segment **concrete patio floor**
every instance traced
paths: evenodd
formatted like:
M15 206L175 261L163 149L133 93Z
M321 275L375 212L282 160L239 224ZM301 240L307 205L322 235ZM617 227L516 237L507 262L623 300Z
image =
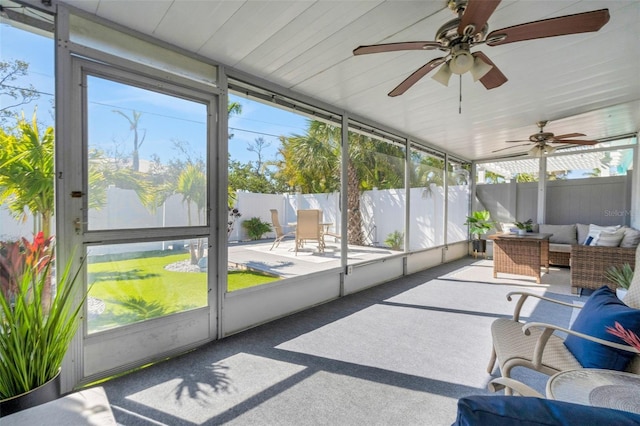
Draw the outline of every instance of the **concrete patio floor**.
M228 262L230 267L244 267L275 275L284 278L289 278L314 272L336 268L341 266L340 242L329 238L325 241L326 246L324 252L319 252L316 243L310 242L296 253L294 239L285 239L276 247L271 250L273 240L262 240L255 242L230 243L228 247ZM401 252L381 247L355 246L348 246L348 263L353 265L396 254L400 254Z

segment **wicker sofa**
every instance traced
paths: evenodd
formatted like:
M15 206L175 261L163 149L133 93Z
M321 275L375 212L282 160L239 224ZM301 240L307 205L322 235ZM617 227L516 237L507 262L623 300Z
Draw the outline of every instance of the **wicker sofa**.
M595 290L606 284L614 290L617 286L605 277L606 270L611 266L621 266L628 262L635 270L635 248L623 247L608 247L577 245L571 246L571 284L573 292L577 292L581 289L590 289Z
M549 245L549 264L557 266L571 267L571 281L572 291L576 293L583 289L597 289L607 283L613 290L616 285L605 278L605 272L611 266L621 266L627 262L635 269L635 249L640 241L640 231L626 226L608 227L578 223L565 225L537 224L533 225L533 231L536 232L552 234ZM597 244L598 231L611 232L612 228L621 240L611 243L617 246L585 245L586 240L591 236L596 238L595 244ZM514 225L506 223L500 225L504 233Z
M571 266L571 284L573 292L577 292L581 289L597 289L606 284L615 290L615 284L606 279L605 272L611 266L621 266L627 262L635 268L635 249L640 241L640 231L627 227L606 227L595 225L580 224L570 225L552 225L540 224L538 230L542 233L550 233L549 256L550 265ZM590 246L584 243L591 237Z

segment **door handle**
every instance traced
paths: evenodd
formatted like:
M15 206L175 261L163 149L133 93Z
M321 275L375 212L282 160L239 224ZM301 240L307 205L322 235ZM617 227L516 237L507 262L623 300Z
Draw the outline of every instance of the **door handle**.
M82 231L82 226L87 224L89 222L83 222L79 219L81 218L75 218L75 220L73 221L75 229L76 232L78 233Z

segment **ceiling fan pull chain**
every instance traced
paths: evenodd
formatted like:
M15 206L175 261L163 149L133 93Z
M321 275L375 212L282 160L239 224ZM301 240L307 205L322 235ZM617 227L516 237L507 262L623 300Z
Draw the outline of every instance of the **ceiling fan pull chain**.
M462 76L460 73L459 78L459 114L461 114L462 95Z

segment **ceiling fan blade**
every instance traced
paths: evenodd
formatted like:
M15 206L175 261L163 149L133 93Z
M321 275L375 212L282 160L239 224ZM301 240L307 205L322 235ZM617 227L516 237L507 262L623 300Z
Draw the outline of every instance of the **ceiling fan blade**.
M465 35L472 36L481 31L499 4L501 0L469 0L458 27L458 33L463 36L465 28L469 25L473 25L473 32Z
M440 43L433 41L414 41L410 42L402 42L372 45L360 46L353 50L353 54L357 55L388 52L410 50L430 50L437 49L441 47Z
M527 142L531 142L528 140L511 140L509 141L505 141L506 143L510 143Z
M517 147L526 146L530 144L520 144L522 145L512 146L508 147L492 151L490 152L494 153L509 149L515 148ZM511 141L514 142L516 141Z
M594 11L570 15L526 23L493 31L486 37L486 44L490 46L494 46L521 41L542 38L597 31L608 22L610 17L608 9L603 9Z
M402 94L416 83L423 77L435 68L445 62L445 58L441 57L432 60L417 70L408 77L388 94L388 96L393 97L398 96Z
M554 136L554 138L555 140L571 138L576 137L586 136L585 134L577 133L573 133L569 134L566 134Z
M488 57L482 52L478 51L473 53L472 56L477 57L492 67L490 71L482 77L481 76L480 81L485 87L488 90L498 87L508 81L506 77Z
M592 140L561 140L556 138L550 142L555 143L566 143L570 144L587 145L594 145L598 143L598 141Z

